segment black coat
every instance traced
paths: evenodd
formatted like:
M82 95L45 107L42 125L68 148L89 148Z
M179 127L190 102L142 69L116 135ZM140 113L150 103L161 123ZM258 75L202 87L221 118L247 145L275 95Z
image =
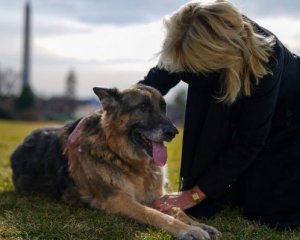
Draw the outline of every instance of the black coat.
M181 80L188 84L188 88L183 141L183 150L180 175L183 180L183 189L188 189L197 184L208 197L207 202L225 198L232 190L234 186L239 186L237 193L240 201L248 217L260 218L268 224L291 225L300 223L300 58L288 51L277 38L273 54L268 65L272 73L261 79L257 87L254 83L251 97L241 96L231 105L218 102L215 97L220 91L220 72L215 72L205 75L188 73L188 72L172 74L156 67L152 69L141 83L157 88L164 95ZM268 36L273 34L254 23L255 31ZM191 213L200 216L196 207Z

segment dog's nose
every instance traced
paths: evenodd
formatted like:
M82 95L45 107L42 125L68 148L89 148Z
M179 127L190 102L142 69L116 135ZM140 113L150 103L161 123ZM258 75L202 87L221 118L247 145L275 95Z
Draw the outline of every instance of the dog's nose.
M163 134L166 139L166 141L169 141L173 139L178 132L177 128L173 125L168 125L170 124L163 126Z

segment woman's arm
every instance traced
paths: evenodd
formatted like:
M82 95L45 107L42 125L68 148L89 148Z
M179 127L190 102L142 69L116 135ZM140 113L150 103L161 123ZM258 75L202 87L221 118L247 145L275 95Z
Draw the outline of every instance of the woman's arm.
M283 66L283 61L282 57L278 58L273 69L273 75L269 74L267 76L260 80L260 83L256 88L252 96L242 100L241 110L241 114L236 131L230 142L226 151L220 156L216 165L211 167L204 175L198 178L197 185L209 198L216 198L224 194L230 186L257 158L264 146L265 142L270 130L272 119L276 106L279 90Z
M152 207L158 210L163 212L168 210L174 206L178 207L183 210L189 209L190 208L198 204L203 201L206 197L206 195L200 190L198 186L194 186L193 188L185 191L172 193L170 194L165 195L160 198L156 200L152 203Z
M274 80L272 75L261 80L262 87L265 92L261 94L258 93L244 100L241 109L242 112L236 132L229 143L226 151L218 158L217 163L197 179L196 185L200 191L200 196L212 198L217 198L223 195L234 181L252 164L264 146L265 141L269 133L272 118L276 105L279 87L280 85L280 76L276 76ZM174 205L183 209L189 208L197 204L191 197L190 189L181 194L165 196L154 202L154 207L160 210L164 211ZM271 82L273 85L267 88L262 85L270 85ZM194 185L193 189L197 189Z
M168 71L161 69L157 67L155 67L151 69L150 70L144 80L140 81L139 83L147 85L155 88L159 90L163 96L164 95L167 94L169 90L179 83L180 79L180 74L170 73Z

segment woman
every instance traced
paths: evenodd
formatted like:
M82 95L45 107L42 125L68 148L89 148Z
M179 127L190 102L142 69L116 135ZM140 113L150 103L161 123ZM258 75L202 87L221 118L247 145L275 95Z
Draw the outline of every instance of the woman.
M181 193L168 195L154 202L153 207L163 211L174 205L179 206L195 217L209 217L221 209L227 203L241 206L246 216L252 219L257 219L271 226L287 227L300 225L300 59L286 49L274 35L240 13L230 2L223 0L217 0L210 2L189 2L165 20L167 32L160 55L158 66L152 69L141 83L155 87L164 95L181 80L188 84L188 93L186 107L181 168Z

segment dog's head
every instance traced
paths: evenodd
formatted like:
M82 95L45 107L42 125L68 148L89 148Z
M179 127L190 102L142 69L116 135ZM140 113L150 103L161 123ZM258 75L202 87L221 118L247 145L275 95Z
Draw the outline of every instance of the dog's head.
M120 156L124 159L140 161L153 161L157 166L162 166L166 163L167 157L167 151L163 142L172 140L178 132L176 128L166 116L166 105L165 101L159 92L153 88L141 84L137 84L130 88L120 92L116 89L107 89L95 87L93 90L100 100L102 104L104 112L102 118L101 123L105 133L109 147Z

